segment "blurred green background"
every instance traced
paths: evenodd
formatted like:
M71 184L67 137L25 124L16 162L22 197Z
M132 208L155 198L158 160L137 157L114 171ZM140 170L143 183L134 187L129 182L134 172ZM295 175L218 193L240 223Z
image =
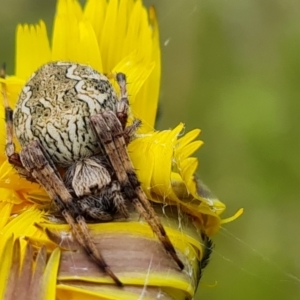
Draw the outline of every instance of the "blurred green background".
M289 0L226 0L146 0L147 5L154 4L157 10L160 26L163 64L159 129L173 128L180 122L185 122L187 130L200 127L205 144L197 154L200 160L199 174L211 189L228 207L224 217L233 215L238 208L245 208L245 214L234 222L226 225L214 239L216 245L209 265L205 271L196 299L300 299L300 244L297 232L300 226L300 188L300 161L298 157L300 146L299 132L300 118L300 2ZM0 59L8 63L8 72L12 73L14 69L14 36L17 23L35 23L44 18L51 29L56 0L41 1L35 0L0 0Z

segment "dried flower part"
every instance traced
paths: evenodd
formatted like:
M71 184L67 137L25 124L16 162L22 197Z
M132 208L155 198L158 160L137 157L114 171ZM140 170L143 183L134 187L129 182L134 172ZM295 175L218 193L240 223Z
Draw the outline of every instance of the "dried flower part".
M57 279L57 299L65 299L71 295L75 297L87 297L91 294L95 297L107 299L111 297L131 299L145 293L146 299L156 299L160 295L166 299L184 299L192 297L200 279L202 264L205 254L204 243L188 215L181 214L180 227L178 227L178 213L175 208L169 207L162 211L161 206L156 204L155 208L179 254L185 265L185 270L181 272L165 251L149 227L134 210L131 210L129 220L125 221L121 216L113 222L89 225L94 240L107 262L125 285L123 290L111 284L111 278L105 274L96 266L94 262L79 245L73 237L68 226L64 224L50 223L45 220L37 226L33 225L37 230L38 234L35 238L27 238L28 242L16 239L15 248L2 264L7 266L9 282L14 278L22 284L28 279L33 290L49 275L49 266L46 267L46 261L45 250L52 254L48 263L56 265L52 273ZM30 264L33 257L39 257L43 253L43 266L39 266L41 275L39 281L31 279L35 277L39 260L35 259L35 267ZM35 222L39 217L33 218L33 214L28 212L28 221ZM16 274L15 267L19 269L21 264L26 270ZM6 247L13 247L13 239L9 238ZM13 289L13 285L7 285L6 290ZM37 289L38 293L43 293L43 289ZM20 254L20 241L23 254ZM21 256L24 261L20 263Z
M35 251L30 243L26 243L25 247L21 250L21 244L19 239L14 240L13 236L10 237L4 246L6 254L0 262L1 273L0 290L2 291L2 295L1 299L5 300L22 299L27 300L54 299L56 291L56 279L59 263L60 254L59 249L54 250L48 260L45 246L43 246L37 251Z

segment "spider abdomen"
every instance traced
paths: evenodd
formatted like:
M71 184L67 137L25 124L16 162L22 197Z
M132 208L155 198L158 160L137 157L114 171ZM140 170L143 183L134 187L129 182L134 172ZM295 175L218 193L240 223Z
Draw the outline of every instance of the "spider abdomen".
M44 65L33 74L22 90L14 112L14 126L16 135L21 145L24 146L34 140L39 140L42 145L46 150L56 164L63 166L69 165L81 158L86 157L100 153L101 149L97 140L90 126L90 117L106 110L116 111L117 100L117 96L108 79L102 74L87 66L79 64L66 62L52 62Z

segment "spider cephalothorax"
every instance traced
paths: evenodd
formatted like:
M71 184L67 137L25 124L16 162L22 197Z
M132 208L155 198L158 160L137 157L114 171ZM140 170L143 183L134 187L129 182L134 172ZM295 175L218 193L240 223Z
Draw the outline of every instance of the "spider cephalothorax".
M78 241L101 267L121 287L121 282L109 268L98 250L91 237L86 223L85 218L103 221L111 220L116 211L127 217L126 201L132 203L136 210L144 217L167 251L182 270L184 267L164 229L141 187L127 152L126 143L132 136L141 122L137 120L131 125L126 127L128 104L125 75L119 72L116 76L121 92L121 96L119 101L108 79L88 66L67 62L54 62L45 65L35 72L23 88L14 113L9 106L7 98L4 94L5 104L7 134L6 153L9 160L23 176L30 180L39 182L43 186L66 220L70 224L73 233ZM22 147L20 154L16 153L13 141L13 124L18 139ZM63 168L65 172L58 172L57 167Z

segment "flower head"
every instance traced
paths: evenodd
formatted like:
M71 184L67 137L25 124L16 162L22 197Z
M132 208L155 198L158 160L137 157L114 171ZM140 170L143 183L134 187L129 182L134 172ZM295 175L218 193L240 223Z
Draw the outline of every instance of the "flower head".
M142 120L142 126L136 139L129 144L128 150L144 190L149 200L159 204L157 210L173 243L180 252L185 254L192 271L187 271L180 274L170 271L168 256L155 264L163 267L152 270L150 266L140 265L134 274L127 271L125 262L116 260L116 267L120 268L123 283L133 287L123 290L122 299L135 299L143 292L144 284L148 285L147 292L150 299L159 293L165 293L176 299L183 299L187 296L192 298L198 282L198 268L205 251L199 232L204 232L208 235L214 234L225 221L219 217L225 209L224 204L212 196L196 177L195 173L198 166L198 159L190 156L202 145L202 141L196 139L201 131L197 129L182 135L185 125L179 124L175 129L158 132L154 130L160 82L160 54L158 26L154 8L146 9L140 0L128 0L124 1L112 0L89 0L83 10L76 0L58 0L51 44L48 39L47 30L43 20L35 25L19 25L17 29L16 68L15 75L0 80L3 90L7 95L11 106L14 107L22 87L35 70L47 62L60 60L76 62L89 65L101 73L123 72L128 77L131 113L131 119L138 118ZM99 297L96 299L121 299L121 291L116 287L108 284L111 279L93 272L93 264L87 262L71 239L66 237L69 227L51 222L43 208L49 208L50 199L38 184L29 182L19 176L9 164L3 152L0 156L0 190L2 196L0 200L0 256L5 258L0 262L4 280L0 279L0 290L5 291L5 280L17 274L10 272L11 268L21 268L19 262L26 258L32 262L31 247L28 243L39 250L38 257L45 257L44 245L52 254L47 266L41 265L41 281L44 287L40 298L54 299L55 291L59 300L75 294L79 297ZM108 239L115 242L115 247L136 242L140 237L147 238L137 255L152 255L153 251L147 251L147 247L155 247L156 238L146 224L140 221L137 215L133 213L127 223L117 221L110 223L95 224L90 226L95 235L95 239ZM75 275L71 265L75 261L83 261L88 265L89 274L78 271ZM0 112L2 132L5 132L4 115L3 108ZM41 263L37 258L35 267L27 267L37 272ZM41 282L32 280L31 285L32 290ZM5 135L2 133L0 144L5 145ZM123 259L132 253L123 251ZM80 277L81 283L71 280ZM153 257L154 266L157 258ZM77 249L76 254L70 250ZM161 210L161 203L165 209ZM95 283L102 283L101 287Z

